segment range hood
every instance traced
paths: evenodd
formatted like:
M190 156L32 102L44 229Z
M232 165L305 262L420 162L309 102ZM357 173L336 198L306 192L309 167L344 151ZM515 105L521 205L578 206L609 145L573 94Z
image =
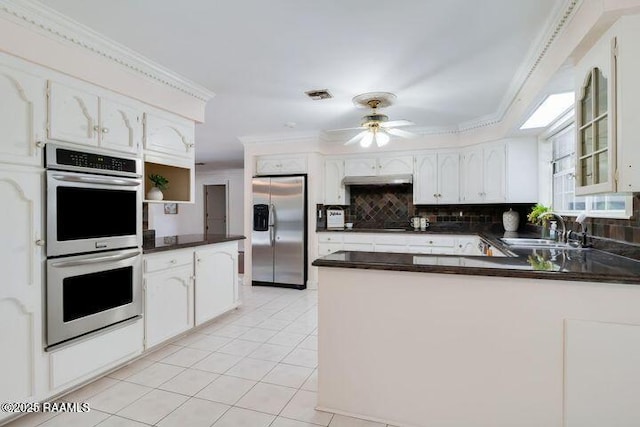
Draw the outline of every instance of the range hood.
M388 175L366 176L347 176L342 179L342 184L347 186L350 185L389 185L412 184L413 180L413 175L409 174L403 174L401 175Z

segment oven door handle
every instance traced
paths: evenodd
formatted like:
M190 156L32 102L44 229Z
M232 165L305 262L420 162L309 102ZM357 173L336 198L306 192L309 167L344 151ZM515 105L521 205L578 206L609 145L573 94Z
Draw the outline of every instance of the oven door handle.
M136 251L136 252L119 255L111 255L91 258L89 259L69 261L64 261L52 262L50 266L58 268L72 267L95 264L107 262L111 262L123 260L135 257L140 255L140 251Z
M118 178L98 177L93 177L70 175L66 175L56 174L51 176L58 181L77 182L81 182L95 184L113 185L120 186L128 186L132 187L141 185L140 181L122 179Z

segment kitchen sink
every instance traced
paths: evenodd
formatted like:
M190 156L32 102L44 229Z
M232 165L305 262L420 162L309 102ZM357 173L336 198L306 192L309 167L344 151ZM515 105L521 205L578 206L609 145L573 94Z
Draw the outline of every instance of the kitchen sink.
M548 248L571 249L578 249L577 247L566 243L559 242L555 240L550 239L534 238L500 238L500 240L509 246L518 247L533 247Z

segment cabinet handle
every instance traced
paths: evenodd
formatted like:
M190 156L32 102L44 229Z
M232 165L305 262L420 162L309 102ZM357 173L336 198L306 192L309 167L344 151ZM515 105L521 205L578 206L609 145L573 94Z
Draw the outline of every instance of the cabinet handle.
M107 128L102 128L101 131L104 135L105 134L109 132L109 129Z
M100 130L100 126L96 125L95 126L94 124L93 129L95 132L99 132Z
M43 239L39 239L35 241L35 244L38 246L43 246L45 245L45 241Z

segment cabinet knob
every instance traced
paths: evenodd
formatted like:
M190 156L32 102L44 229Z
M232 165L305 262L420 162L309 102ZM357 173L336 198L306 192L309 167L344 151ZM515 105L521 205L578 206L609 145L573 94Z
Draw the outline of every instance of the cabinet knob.
M35 143L36 147L41 148L45 147L45 142L40 140L37 140Z
M101 131L104 135L105 134L109 132L109 129L107 128L102 128Z
M96 125L94 125L93 128L94 131L99 132L100 130L100 126Z
M440 193L436 196L438 197L442 197L442 195Z
M45 241L43 239L39 239L35 241L35 244L38 246L43 246L45 245Z
M171 260L170 261L171 264L176 264L177 262L177 260L175 259L173 259Z
M434 193L433 196L435 198L439 197L438 196L438 195Z
M430 239L429 244L433 244L433 241L431 240Z

